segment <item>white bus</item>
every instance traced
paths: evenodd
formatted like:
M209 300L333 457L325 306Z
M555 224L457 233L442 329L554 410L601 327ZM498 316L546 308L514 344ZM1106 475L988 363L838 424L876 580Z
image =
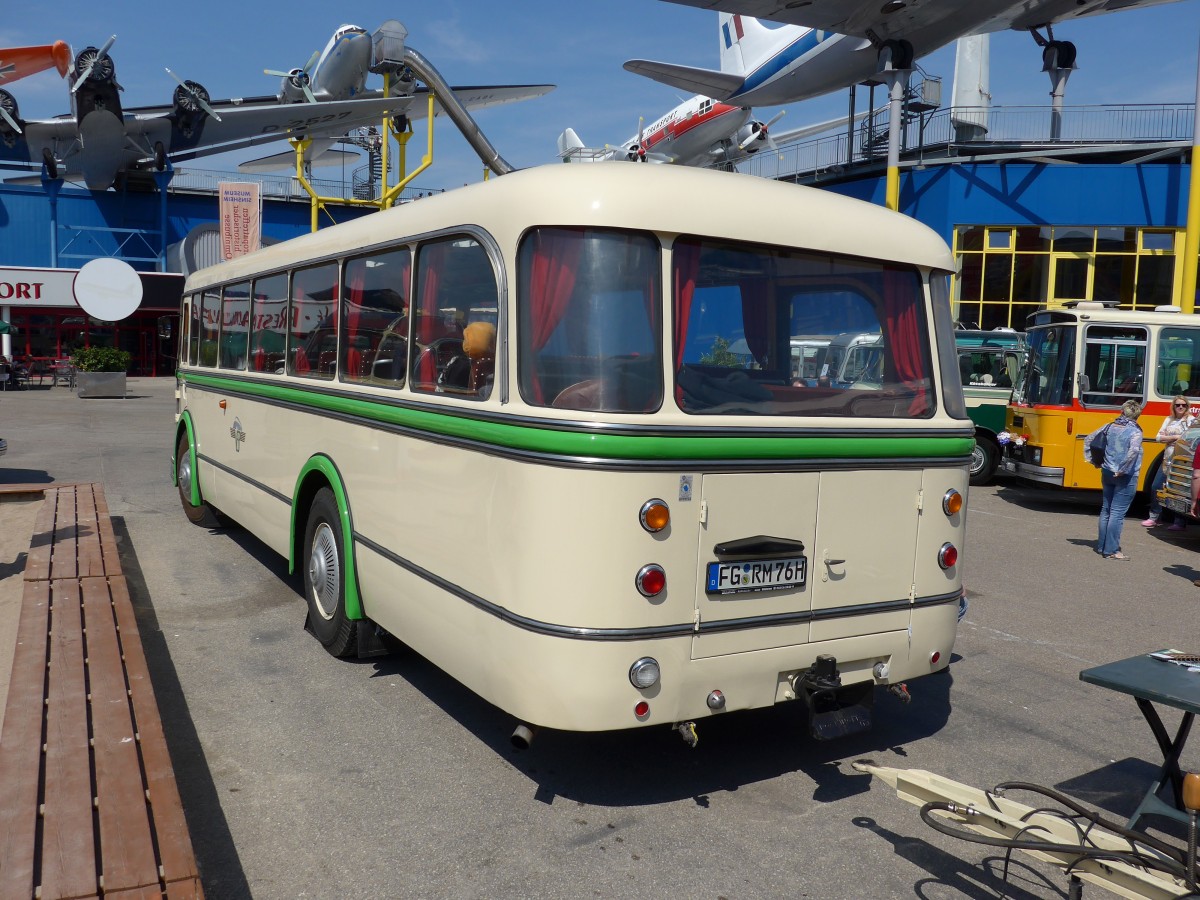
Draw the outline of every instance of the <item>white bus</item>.
M367 652L380 632L394 636L518 720L517 744L526 743L533 725L588 732L668 723L691 739L701 719L798 699L819 737L866 726L876 685L904 693L903 682L947 668L956 632L968 462L973 441L958 375L947 288L953 257L937 234L906 216L820 191L730 173L612 163L529 169L361 218L192 274L183 297L174 470L184 511L199 523L219 512L248 529L302 572L311 630L334 656ZM793 384L791 334L882 334L881 378L866 388Z

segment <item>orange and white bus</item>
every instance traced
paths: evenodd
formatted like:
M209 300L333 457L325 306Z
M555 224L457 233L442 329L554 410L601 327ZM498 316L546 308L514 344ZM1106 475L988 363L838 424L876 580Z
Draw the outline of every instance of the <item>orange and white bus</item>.
M525 170L341 224L192 274L184 290L174 469L184 512L200 523L217 511L248 529L301 572L312 632L337 657L369 652L382 629L518 719L517 743L528 742L530 725L585 731L674 724L688 738L703 719L789 701L826 737L869 723L872 694L947 668L963 593L959 561L973 433L958 374L948 288L953 259L942 238L908 217L827 192L728 173L614 162ZM853 383L811 385L793 375L792 337L874 333L879 363Z
M1030 315L1027 326L1028 356L1017 380L1007 414L1003 471L1025 480L1072 489L1101 489L1100 471L1083 457L1083 437L1116 417L1123 403L1131 398L1143 403L1144 454L1137 490L1148 490L1156 474L1164 447L1154 439L1160 424L1170 413L1175 395L1200 396L1200 318L1173 307L1159 307L1153 312L1121 310L1100 302L1080 302Z

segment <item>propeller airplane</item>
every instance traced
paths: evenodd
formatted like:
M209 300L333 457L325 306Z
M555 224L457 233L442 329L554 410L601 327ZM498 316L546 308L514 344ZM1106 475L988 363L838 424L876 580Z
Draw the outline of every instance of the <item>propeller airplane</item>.
M182 78L167 68L166 72L176 83L171 105L123 109L111 51L115 35L99 47L86 47L66 70L72 113L48 119L25 120L20 117L14 96L0 89L0 105L8 114L0 117L0 163L43 167L45 176L83 182L91 190L105 190L121 179L166 168L167 164L293 137L311 137L327 146L352 129L381 122L385 116L424 116L426 90L402 79L390 95L363 89L371 59L372 39L364 29L350 25L339 28L324 50L303 68L285 73L279 95L214 101L201 83ZM459 101L469 108L487 107L541 96L554 88L550 85L504 85L452 89ZM294 164L294 153L283 154Z

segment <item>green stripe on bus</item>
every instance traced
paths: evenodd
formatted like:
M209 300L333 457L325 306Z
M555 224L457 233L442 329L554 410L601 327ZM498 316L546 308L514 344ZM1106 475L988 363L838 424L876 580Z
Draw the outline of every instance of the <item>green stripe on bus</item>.
M491 422L458 415L403 408L366 399L333 396L277 384L265 384L190 373L182 378L187 382L217 390L226 390L392 425L513 449L565 456L630 460L781 459L830 458L886 459L891 458L949 458L969 456L974 444L973 437L918 437L874 436L868 437L760 436L708 436L656 434L638 435L583 432L556 428L553 419L539 425Z

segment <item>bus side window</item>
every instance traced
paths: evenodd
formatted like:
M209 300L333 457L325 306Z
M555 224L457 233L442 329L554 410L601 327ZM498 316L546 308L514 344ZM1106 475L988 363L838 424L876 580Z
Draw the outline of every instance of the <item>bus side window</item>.
M297 270L292 279L291 304L287 367L288 374L332 380L336 366L338 268L336 264L326 264L316 267Z
M408 302L411 272L411 253L406 247L348 260L345 266L341 356L339 360L339 370L344 381L398 388L405 384L408 361L407 354Z
M462 236L430 242L418 248L417 258L410 372L411 386L415 391L440 393L472 399L487 399L493 383L490 377L473 379L469 376L474 366L464 347L464 329L470 324L474 309L499 309L499 294L494 270L486 249L474 238ZM467 377L448 383L444 376L449 368L453 373L464 369ZM489 363L494 362L494 326L492 350L486 357Z
M216 366L218 361L219 329L221 317L220 291L214 289L204 293L201 299L202 306L199 317L197 365L211 369Z
M1200 329L1190 328L1170 327L1162 329L1159 336L1156 365L1158 392L1160 396L1172 396L1180 394L1194 393L1196 380L1195 373L1200 363Z
M248 328L250 297L250 284L245 282L240 284L225 286L223 293L219 363L220 367L241 370L246 369L248 338Z
M249 369L257 373L272 374L282 374L286 341L287 305L287 276L284 272L255 280L253 292L251 311L251 339L249 355Z

